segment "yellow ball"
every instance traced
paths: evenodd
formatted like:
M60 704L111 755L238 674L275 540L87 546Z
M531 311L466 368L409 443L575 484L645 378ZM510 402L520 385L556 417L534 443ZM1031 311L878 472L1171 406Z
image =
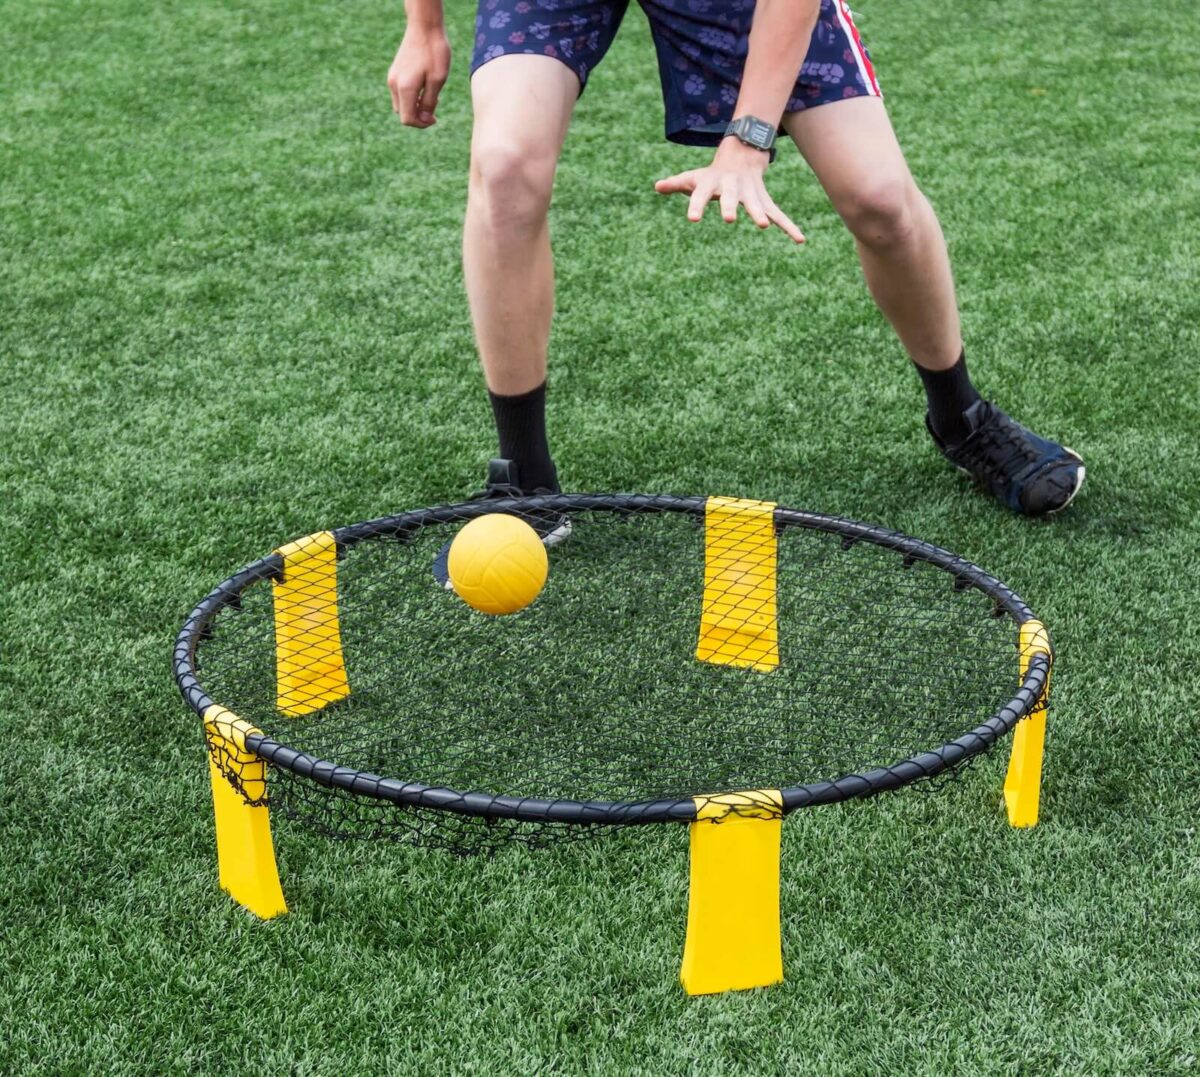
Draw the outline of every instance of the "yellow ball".
M541 591L548 575L548 557L543 543L530 525L513 515L494 513L475 518L463 527L452 542L448 556L449 578L455 592L474 609L493 615L513 613L529 605Z

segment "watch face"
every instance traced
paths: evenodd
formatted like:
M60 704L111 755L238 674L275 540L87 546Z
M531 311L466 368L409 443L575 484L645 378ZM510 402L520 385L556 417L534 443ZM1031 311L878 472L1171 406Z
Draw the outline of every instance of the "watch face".
M765 149L770 147L773 135L772 128L763 121L752 119L748 126L747 139L755 145Z
M776 131L772 125L756 117L750 116L744 116L736 119L728 125L727 133L735 136L743 142L756 148L769 151L773 147Z

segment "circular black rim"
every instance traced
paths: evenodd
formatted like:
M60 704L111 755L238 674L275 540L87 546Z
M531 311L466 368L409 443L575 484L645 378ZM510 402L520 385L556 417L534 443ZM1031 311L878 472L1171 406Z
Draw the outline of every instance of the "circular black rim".
M499 796L385 778L314 757L258 732L245 736L246 748L260 759L324 786L409 807L432 808L469 816L535 822L620 825L693 821L697 815L694 798L633 802L553 800ZM781 789L783 812L891 791L922 778L931 778L979 754L1013 730L1017 723L1036 708L1047 688L1051 662L1048 654L1034 654L1017 692L991 718L953 741L895 764L826 781ZM637 494L561 494L530 497L488 499L415 510L345 527L333 531L339 554L361 541L379 538L403 539L429 524L455 522L506 510L608 511L617 513L668 512L704 517L708 498ZM1034 619L1032 611L1012 590L977 566L940 547L891 530L835 516L776 507L776 528L798 527L835 534L846 544L864 541L896 551L908 562L924 561L953 574L957 587L979 589L1018 624ZM174 677L186 703L201 718L215 702L200 685L195 668L196 652L214 617L226 606L236 606L248 585L282 575L283 561L276 553L253 562L218 585L191 612L176 638L173 654Z

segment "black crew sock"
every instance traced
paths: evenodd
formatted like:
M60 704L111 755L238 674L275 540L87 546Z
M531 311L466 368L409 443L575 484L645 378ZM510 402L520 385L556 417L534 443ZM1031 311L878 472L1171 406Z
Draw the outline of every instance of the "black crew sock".
M558 492L557 473L548 448L545 423L546 382L525 393L513 396L500 395L488 390L498 435L500 456L515 462L522 491L529 494L541 489Z
M963 415L971 405L982 398L971 382L967 369L964 352L953 367L943 371L931 371L918 366L917 369L926 391L930 422L938 437L949 446L960 444L971 432Z

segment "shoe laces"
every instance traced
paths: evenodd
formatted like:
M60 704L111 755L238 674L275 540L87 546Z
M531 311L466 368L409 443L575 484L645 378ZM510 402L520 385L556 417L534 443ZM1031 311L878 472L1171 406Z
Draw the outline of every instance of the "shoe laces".
M1006 417L993 411L989 415L987 423L977 430L971 444L963 447L989 480L1010 480L1025 466L1036 461L1038 455L1018 425Z

